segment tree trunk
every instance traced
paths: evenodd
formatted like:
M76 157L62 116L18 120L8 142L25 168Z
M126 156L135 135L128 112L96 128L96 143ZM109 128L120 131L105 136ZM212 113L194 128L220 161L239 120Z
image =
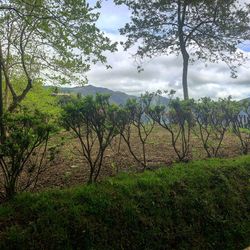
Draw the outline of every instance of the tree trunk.
M2 65L0 60L0 143L3 143L5 135L5 132L3 120L4 109L3 104L3 84L2 69Z
M13 101L9 107L8 106L8 111L11 112L13 112L18 106L21 102L26 96L32 87L32 79L29 78L27 84L25 88L21 94L17 96L13 96Z
M9 182L7 186L5 186L5 198L6 200L10 200L15 196L16 192L16 178L15 180L11 180L10 183Z
M183 59L183 68L182 83L183 87L184 99L187 100L189 99L188 92L187 79L188 67L189 59L189 55L186 49L186 40L184 36L184 26L186 15L187 8L187 4L186 1L184 1L178 0L177 5L178 3L178 35L179 37L180 47Z
M5 82L5 88L3 92L4 92L3 98L3 102L6 110L8 109L9 103L9 93L8 95L9 91L8 86Z
M95 169L91 167L89 177L87 184L89 185L93 183L94 170Z
M187 53L183 53L183 70L182 81L183 89L184 99L187 100L189 99L188 90L187 76L188 72L188 71L189 55Z

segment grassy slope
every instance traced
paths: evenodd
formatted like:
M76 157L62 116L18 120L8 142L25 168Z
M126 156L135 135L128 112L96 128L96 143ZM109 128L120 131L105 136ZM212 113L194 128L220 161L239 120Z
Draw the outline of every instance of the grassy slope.
M179 164L171 168L135 175L121 175L115 178L111 178L100 184L69 189L49 191L37 194L21 194L14 200L0 207L0 249L118 249L241 249L250 244L250 156L226 160L213 159L205 161L198 161L184 165Z

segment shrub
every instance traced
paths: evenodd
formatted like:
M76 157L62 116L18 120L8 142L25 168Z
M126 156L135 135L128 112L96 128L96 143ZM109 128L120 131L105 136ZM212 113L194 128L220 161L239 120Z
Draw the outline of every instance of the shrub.
M32 114L28 114L27 111L21 111L20 113L6 114L3 120L4 122L6 135L5 138L0 145L0 165L3 175L3 180L4 192L1 196L2 199L10 199L17 193L25 190L32 185L36 185L38 178L42 171L44 171L47 162L46 157L48 149L48 143L49 135L52 130L52 126L48 124L46 116L38 112ZM26 182L19 183L20 177L23 176L22 180Z
M124 111L123 120L120 116L121 122L121 128L120 133L126 144L131 154L138 164L145 170L147 166L146 144L149 137L152 132L155 125L155 121L149 116L147 111L150 107L153 96L152 94L147 93L143 95L138 99L129 99L124 107ZM132 139L139 141L139 145L135 151L133 145ZM136 134L132 137L133 132ZM136 152L139 152L138 155Z
M170 133L171 137L171 143L179 161L188 161L190 153L190 137L191 129L194 125L192 109L193 105L193 100L186 100L182 101L178 99L171 99L169 103L168 107L162 105L160 106L151 107L148 112L151 118L159 124L163 128Z
M120 110L118 106L109 104L109 96L97 94L95 98L92 96L88 96L81 98L74 99L65 106L63 107L64 111L62 118L63 123L66 128L70 128L77 137L81 147L76 151L88 162L90 169L88 184L96 181L100 173L103 162L104 155L107 148L118 133L119 114Z
M194 107L194 114L196 122L198 126L198 133L196 133L200 139L202 143L203 147L206 152L208 157L214 157L218 156L218 153L220 149L226 132L229 128L231 120L230 117L231 110L230 105L230 99L219 99L218 101L214 101L209 98L201 98Z
M240 142L242 154L248 154L250 145L250 132L249 134L250 119L248 119L248 124L243 124L241 119L239 117L240 112L243 111L247 112L249 105L246 103L242 105L241 103L234 101L229 100L230 102L230 111L228 114L229 117L232 130L232 132L236 135Z

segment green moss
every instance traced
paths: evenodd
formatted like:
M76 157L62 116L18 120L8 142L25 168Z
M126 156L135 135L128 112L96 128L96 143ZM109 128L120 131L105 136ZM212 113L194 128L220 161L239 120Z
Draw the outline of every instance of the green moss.
M123 174L115 178L110 178L99 184L79 187L62 190L55 190L34 194L27 193L19 195L13 200L0 206L0 249L155 249L242 249L250 244L250 155L227 160L217 159L191 162L187 164L178 164L170 168L162 168L156 171L148 171L142 174Z

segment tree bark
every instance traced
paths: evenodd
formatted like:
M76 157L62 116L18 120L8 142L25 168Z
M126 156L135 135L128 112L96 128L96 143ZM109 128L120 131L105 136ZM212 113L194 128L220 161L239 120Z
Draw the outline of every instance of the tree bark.
M186 12L187 4L184 2L183 4L181 0L179 0L178 3L178 33L180 45L181 52L183 59L183 68L182 83L183 87L184 99L187 100L189 99L188 92L188 88L187 77L188 71L189 55L186 49L186 41L184 37L184 33L183 29L185 21L186 16Z
M32 87L32 80L30 79L28 79L28 82L25 88L21 94L17 96L13 96L13 101L9 107L8 106L8 111L11 112L13 112L21 102L26 96Z
M2 71L2 67L1 58L0 60L0 143L3 143L5 135L5 132L3 120L4 109L3 104L3 82Z
M3 102L6 110L8 110L9 102L9 93L8 95L9 91L8 86L9 85L5 84L5 88L3 92L4 92L3 97Z
M188 84L187 80L188 70L189 57L188 53L184 53L183 56L183 68L182 83L183 89L184 99L187 100L189 99L188 90Z

